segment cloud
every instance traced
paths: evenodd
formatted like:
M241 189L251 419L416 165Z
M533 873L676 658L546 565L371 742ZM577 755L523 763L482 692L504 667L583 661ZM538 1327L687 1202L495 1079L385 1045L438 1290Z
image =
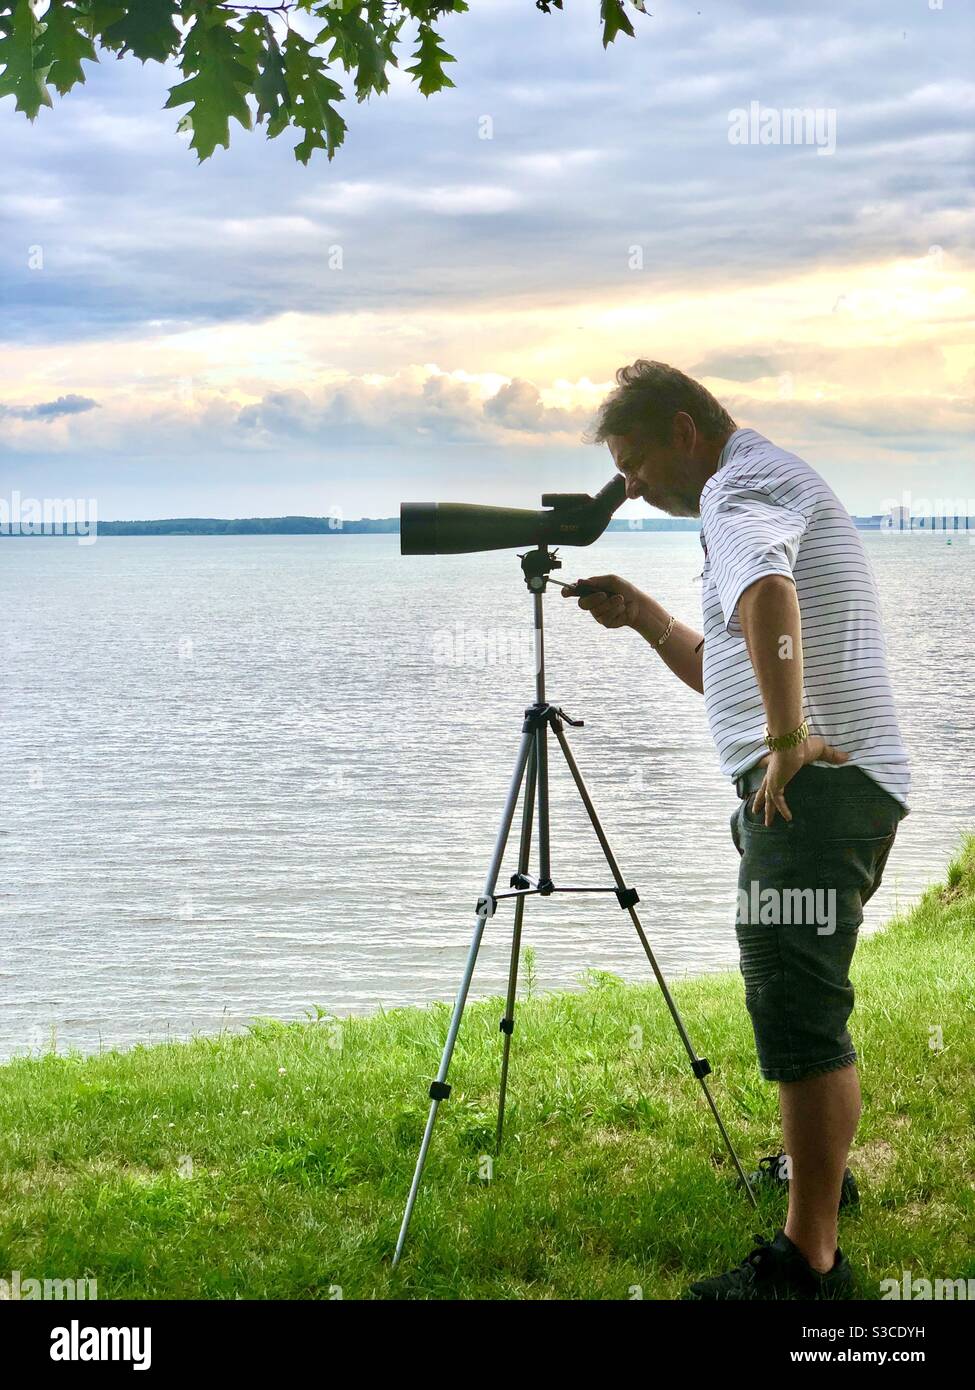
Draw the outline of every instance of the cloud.
M697 377L708 377L737 382L748 382L772 376L783 368L778 367L768 358L745 353L739 356L727 354L713 354L692 365L691 374Z
M487 396L478 378L462 379L432 368L425 376L418 368L380 381L350 378L316 393L299 390L270 392L258 402L241 408L235 422L256 446L273 449L286 439L316 440L333 449L345 445L421 443L434 440L436 444L501 443L514 431L530 443L560 432L576 440L582 426L585 414L543 405L537 385L518 378Z
M538 387L529 381L517 378L503 387L484 404L484 415L507 429L531 434L570 433L582 426L582 412L571 413L560 408L549 408L543 405Z
M66 394L53 401L43 402L24 407L7 407L0 404L0 414L23 420L38 420L50 422L61 417L80 414L98 408L99 403L93 399L75 394Z
M520 204L521 198L512 188L491 184L466 184L431 186L419 186L391 179L385 182L338 182L324 191L309 195L299 201L309 209L326 212L332 220L341 215L387 214L392 210L417 210L441 216L492 215L509 212Z

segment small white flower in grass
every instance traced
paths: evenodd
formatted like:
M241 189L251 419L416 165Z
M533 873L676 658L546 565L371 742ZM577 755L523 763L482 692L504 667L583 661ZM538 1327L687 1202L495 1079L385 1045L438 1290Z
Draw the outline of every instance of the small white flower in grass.
M278 1067L278 1075L282 1075L282 1076L286 1074L286 1068L282 1067Z

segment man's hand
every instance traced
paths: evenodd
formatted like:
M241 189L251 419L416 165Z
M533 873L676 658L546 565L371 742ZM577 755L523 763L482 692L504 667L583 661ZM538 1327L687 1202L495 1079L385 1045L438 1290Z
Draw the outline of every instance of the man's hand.
M820 736L810 736L803 743L792 748L768 754L762 761L766 774L762 784L755 794L752 811L759 816L764 808L766 826L771 826L777 810L787 822L791 822L793 818L785 799L783 791L802 766L815 761L824 761L838 765L847 761L849 754L831 746Z
M580 609L590 612L596 621L607 628L635 627L639 619L642 594L634 585L616 575L601 575L577 581L599 591L579 598L573 585L562 586L562 597L577 597Z

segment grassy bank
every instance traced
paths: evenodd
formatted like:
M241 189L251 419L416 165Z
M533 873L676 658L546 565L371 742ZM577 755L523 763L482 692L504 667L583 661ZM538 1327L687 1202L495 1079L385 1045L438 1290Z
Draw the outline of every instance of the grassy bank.
M528 999L519 1005L505 1149L487 1183L478 1168L492 1148L499 1055L498 1000L469 1007L452 1067L453 1095L441 1111L405 1260L396 1273L388 1266L426 1115L425 1082L437 1069L449 1008L402 1009L363 1020L258 1025L247 1035L146 1048L88 1059L47 1056L0 1067L0 1277L97 1277L100 1297L328 1298L338 1285L344 1297L623 1299L638 1284L646 1297L677 1297L688 1279L741 1259L753 1230L771 1232L783 1208L770 1194L759 1217L734 1193L729 1165L656 988L597 977L584 992ZM858 949L856 1039L862 1055L865 1111L853 1162L863 1194L860 1211L844 1216L840 1241L857 1266L864 1298L906 1267L923 1277L975 1277L975 836L949 870L947 883ZM742 1156L753 1159L778 1147L774 1088L760 1081L737 974L685 982L674 990L693 1038L715 1066L714 1091Z

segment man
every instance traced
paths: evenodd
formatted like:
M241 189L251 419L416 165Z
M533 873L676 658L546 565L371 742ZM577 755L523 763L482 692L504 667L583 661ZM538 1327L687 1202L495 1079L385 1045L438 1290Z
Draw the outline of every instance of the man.
M702 1299L826 1298L851 1297L852 1270L837 1246L837 1219L847 1160L861 1107L855 1052L847 1026L854 999L848 974L865 903L879 885L899 821L908 809L909 766L894 713L876 588L860 537L837 496L810 466L751 429L740 429L707 389L670 366L641 360L617 372L618 385L599 409L595 439L607 444L632 496L674 515L702 517L704 636L670 615L658 602L618 576L595 576L584 582L600 591L578 601L605 628L633 627L677 676L702 695L724 773L734 780L740 800L731 828L740 860L737 932L746 995L762 1076L778 1083L789 1199L786 1225L730 1272L692 1284L687 1296Z

